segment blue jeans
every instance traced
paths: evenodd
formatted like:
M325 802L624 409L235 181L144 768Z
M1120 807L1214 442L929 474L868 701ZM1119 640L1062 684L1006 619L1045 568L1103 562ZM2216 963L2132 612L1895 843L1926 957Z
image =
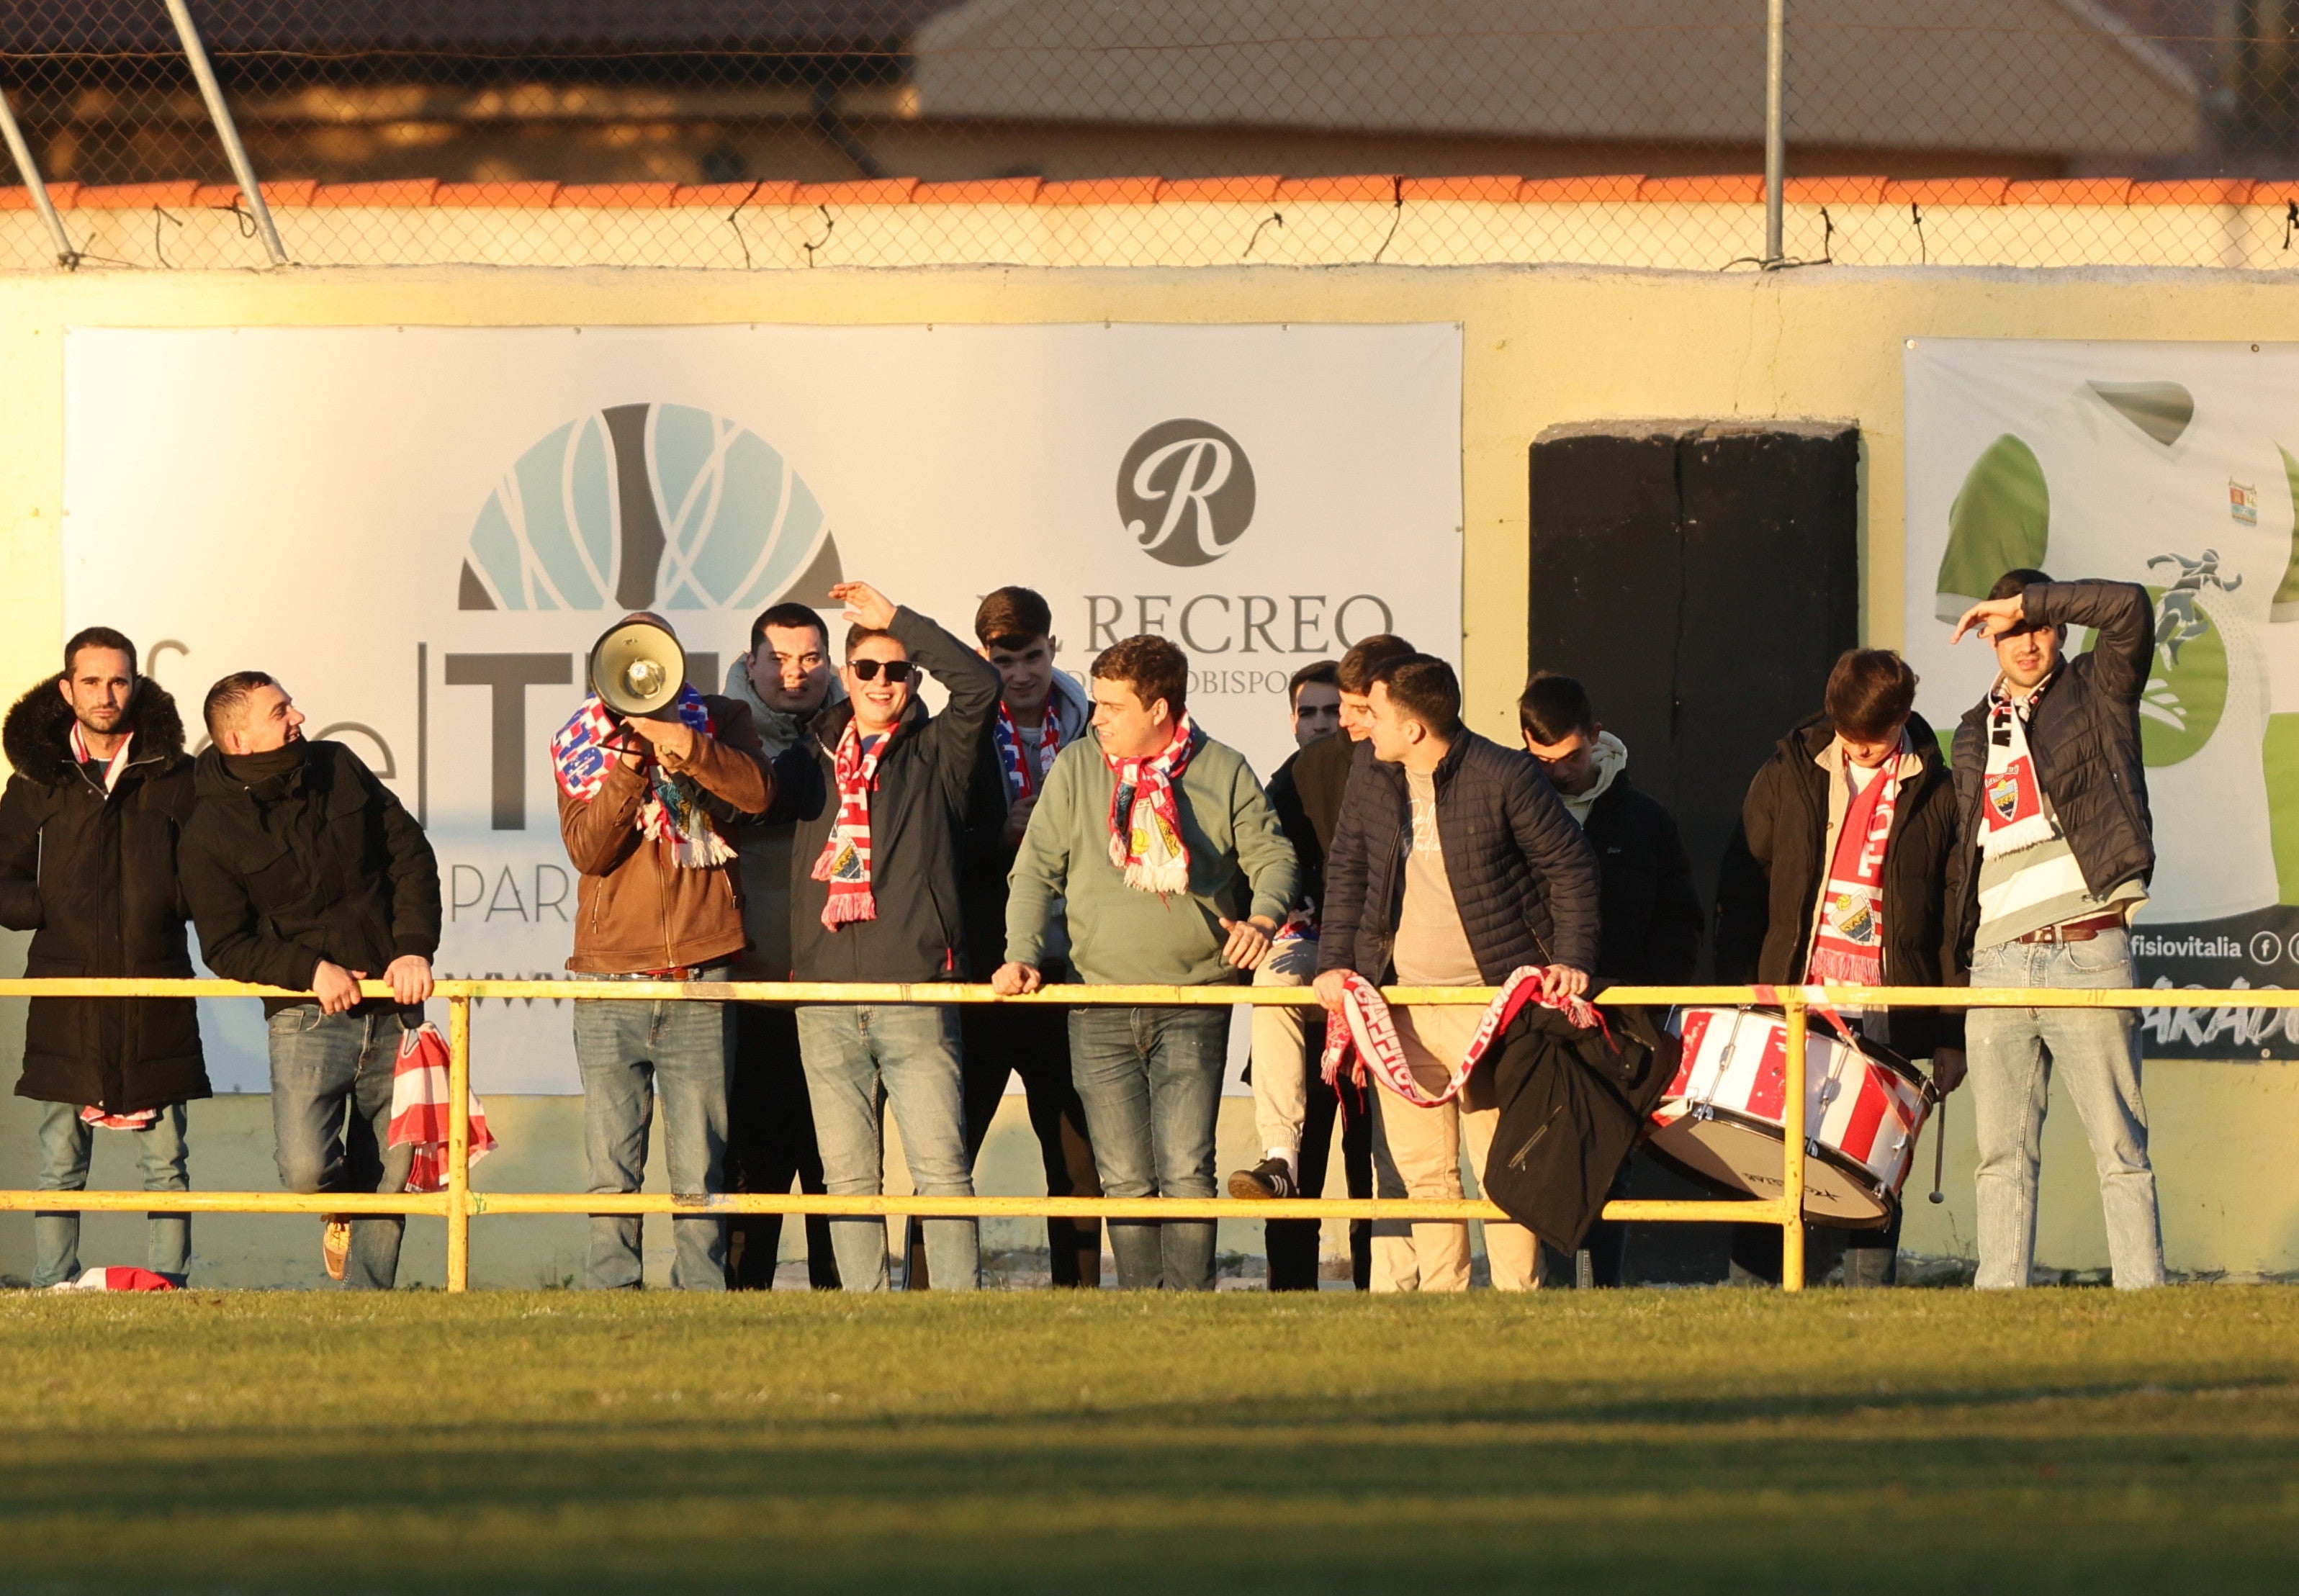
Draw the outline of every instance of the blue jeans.
M292 1192L403 1192L407 1183L414 1149L388 1147L394 1066L403 1033L421 1025L419 1008L324 1016L317 1004L300 1004L273 1013L268 1026L277 1163L283 1187ZM355 1218L343 1286L346 1289L392 1289L405 1223L403 1215L376 1215Z
M727 1122L730 1012L726 1004L689 1000L625 1001L592 999L574 1003L573 1034L585 1099L585 1129L590 1193L627 1194L641 1190L654 1101L661 1101L668 1178L674 1194L695 1195L722 1192ZM636 1289L642 1285L642 1215L593 1215L585 1282L590 1289ZM671 1220L675 1253L670 1282L676 1289L725 1291L726 1221L718 1215L677 1216ZM730 972L725 966L697 972L694 980L728 980Z
M1109 1197L1209 1197L1215 1195L1216 1123L1228 1055L1229 1007L1094 1007L1075 1009L1069 1018L1074 1078L1085 1114L1103 1193ZM1208 1291L1213 1287L1214 1220L1112 1220L1108 1228L1121 1288Z
M77 1191L85 1190L96 1128L82 1123L77 1104L43 1103L39 1134L43 1155L38 1190ZM179 1103L161 1107L158 1119L147 1130L107 1133L126 1138L135 1146L147 1192L184 1192L188 1190L185 1104ZM82 1215L77 1211L37 1212L35 1217L36 1260L32 1285L39 1289L74 1279L81 1273L78 1250ZM186 1213L150 1213L146 1268L182 1284L187 1271L190 1251L190 1216Z
M801 1047L826 1191L834 1195L877 1195L883 1191L883 1111L890 1102L898 1123L914 1190L918 1195L973 1195L966 1138L959 1030L955 1009L931 1005L804 1005L797 1010ZM889 1286L886 1226L882 1217L835 1216L830 1224L842 1287L849 1291L884 1291ZM978 1222L969 1218L925 1219L921 1225L932 1286L942 1290L976 1290L980 1276Z
M1976 1122L1979 1269L1975 1285L1981 1289L2025 1287L2030 1281L2034 1253L2041 1137L2054 1068L2060 1070L2093 1147L2115 1285L2121 1289L2159 1286L2166 1280L2156 1188L2147 1151L2148 1126L2141 1088L2141 1054L2137 1014L2127 1009L1974 1009L1967 1016L1968 1063ZM2128 932L2117 929L2088 940L2058 944L2009 943L1978 952L1970 980L1974 988L2129 988L2135 980Z

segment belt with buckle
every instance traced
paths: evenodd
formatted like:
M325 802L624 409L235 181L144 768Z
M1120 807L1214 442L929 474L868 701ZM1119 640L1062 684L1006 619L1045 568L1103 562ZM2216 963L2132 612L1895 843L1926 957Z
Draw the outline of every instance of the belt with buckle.
M2093 939L2104 931L2126 929L2126 921L2121 912L2108 912L2079 920L2041 928L2015 939L2019 942L2031 944L2056 944Z

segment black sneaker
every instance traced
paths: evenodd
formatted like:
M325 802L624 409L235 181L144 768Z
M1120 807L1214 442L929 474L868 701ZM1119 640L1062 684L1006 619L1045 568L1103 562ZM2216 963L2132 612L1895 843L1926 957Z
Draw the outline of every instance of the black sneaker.
M1251 1170L1232 1173L1227 1183L1231 1198L1241 1200L1274 1200L1293 1198L1299 1195L1297 1181L1290 1165L1282 1158L1270 1157Z

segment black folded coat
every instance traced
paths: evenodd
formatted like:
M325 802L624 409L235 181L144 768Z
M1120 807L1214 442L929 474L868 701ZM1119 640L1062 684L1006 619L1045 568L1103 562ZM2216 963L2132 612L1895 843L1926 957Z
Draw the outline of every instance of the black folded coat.
M1481 1179L1485 1195L1555 1249L1569 1254L1579 1249L1647 1119L1677 1072L1681 1045L1660 1028L1655 1013L1638 1007L1604 1009L1605 1027L1581 1030L1556 1010L1528 1004L1505 1034L1487 1085L1500 1116Z

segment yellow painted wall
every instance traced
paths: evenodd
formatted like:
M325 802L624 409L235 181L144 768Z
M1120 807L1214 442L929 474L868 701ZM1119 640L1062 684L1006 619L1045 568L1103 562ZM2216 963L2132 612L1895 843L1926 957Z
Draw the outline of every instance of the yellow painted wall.
M66 326L713 323L1456 321L1465 327L1464 461L1467 577L1464 612L1469 716L1480 731L1507 739L1525 662L1527 444L1552 424L1626 418L1820 418L1855 422L1863 435L1863 629L1880 645L1900 641L1903 470L1901 343L1911 335L2270 340L2299 338L2299 296L2265 277L2229 271L1813 269L1766 276L1614 272L1564 268L1271 268L1137 270L696 271L449 268L238 274L105 273L0 276L0 679L28 682L48 671L60 638L61 333ZM2299 1066L2164 1064L2150 1077L2168 1239L2175 1269L2251 1273L2299 1269L2299 1189L2279 1152L2299 1135ZM2040 1258L2062 1268L2094 1268L2105 1260L2087 1159L2063 1104L2051 1122ZM1907 1244L1920 1252L1968 1251L1971 1234L1968 1102L1953 1110L1951 1203L1914 1205ZM262 469L261 438L182 492L229 494L236 474ZM19 1273L28 1226L0 1225L0 1272ZM21 1139L25 1121L0 1115L0 1134ZM562 1167L567 1190L578 1184L571 1141ZM0 1169L28 1169L12 1152Z

